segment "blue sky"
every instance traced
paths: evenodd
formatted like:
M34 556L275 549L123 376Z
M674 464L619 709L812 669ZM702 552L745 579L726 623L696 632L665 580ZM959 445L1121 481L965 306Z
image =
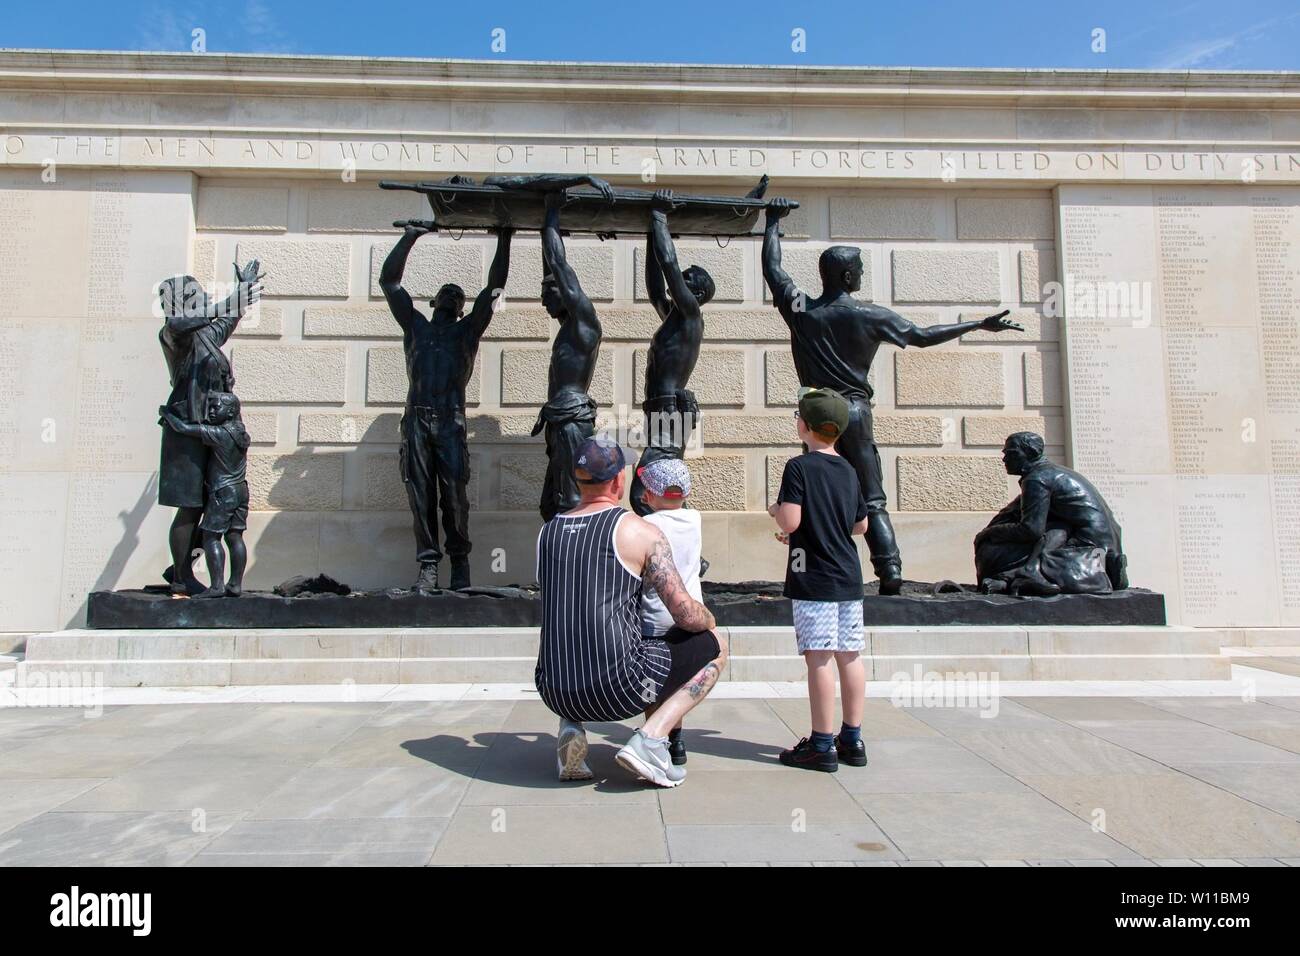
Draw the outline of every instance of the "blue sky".
M953 0L881 3L876 0L649 2L645 0L418 2L387 0L173 0L45 0L33 3L8 2L0 23L0 47L190 51L192 29L206 30L207 51L423 57L843 65L1278 70L1300 70L1300 7L1295 0ZM1094 52L1093 30L1105 30L1105 52ZM495 29L504 30L505 52L491 50ZM806 50L792 50L794 30L804 30Z

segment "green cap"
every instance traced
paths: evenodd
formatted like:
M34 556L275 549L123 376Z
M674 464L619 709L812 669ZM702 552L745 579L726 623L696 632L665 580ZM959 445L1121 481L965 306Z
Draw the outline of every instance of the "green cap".
M812 431L820 432L827 426L833 426L837 437L847 429L850 411L847 399L839 391L823 388L811 388L803 392L798 403L799 416Z

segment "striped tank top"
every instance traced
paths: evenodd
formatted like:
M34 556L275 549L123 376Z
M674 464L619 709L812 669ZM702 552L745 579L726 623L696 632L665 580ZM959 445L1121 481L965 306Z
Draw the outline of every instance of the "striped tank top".
M615 531L628 511L615 505L603 511L578 515L558 515L544 524L539 535L537 561L543 613L535 682L541 698L556 715L572 720L591 721L622 720L642 712L658 698L669 672L670 654L664 641L642 637L639 613L642 581L621 563L615 547Z

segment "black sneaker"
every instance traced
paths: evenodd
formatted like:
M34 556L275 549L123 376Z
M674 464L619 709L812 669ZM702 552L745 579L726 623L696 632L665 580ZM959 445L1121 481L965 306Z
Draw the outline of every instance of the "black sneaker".
M687 764L687 750L683 739L679 735L675 737L670 736L668 744L668 749L672 763L676 766L681 766Z
M814 748L809 738L803 738L794 748L782 751L779 758L781 763L786 766L832 773L838 771L838 759L836 751L833 747L824 752L818 751Z
M860 737L854 744L845 744L837 734L834 742L838 761L850 766L859 767L867 766L868 761L865 751L865 747Z

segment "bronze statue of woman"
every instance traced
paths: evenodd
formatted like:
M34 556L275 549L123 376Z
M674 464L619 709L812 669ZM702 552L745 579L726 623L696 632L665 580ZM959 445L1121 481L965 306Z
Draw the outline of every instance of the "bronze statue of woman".
M196 425L206 423L210 395L233 392L234 378L230 362L221 350L250 306L261 297L259 262L255 259L242 268L235 263L236 288L225 300L213 301L194 277L186 275L169 278L159 284L159 296L164 323L158 336L167 364L171 391L164 406L181 421ZM204 507L204 479L210 452L201 439L164 426L162 432L158 503L177 509L168 535L172 564L163 574L173 594L196 594L205 590L192 571L195 551L202 545L198 526Z

